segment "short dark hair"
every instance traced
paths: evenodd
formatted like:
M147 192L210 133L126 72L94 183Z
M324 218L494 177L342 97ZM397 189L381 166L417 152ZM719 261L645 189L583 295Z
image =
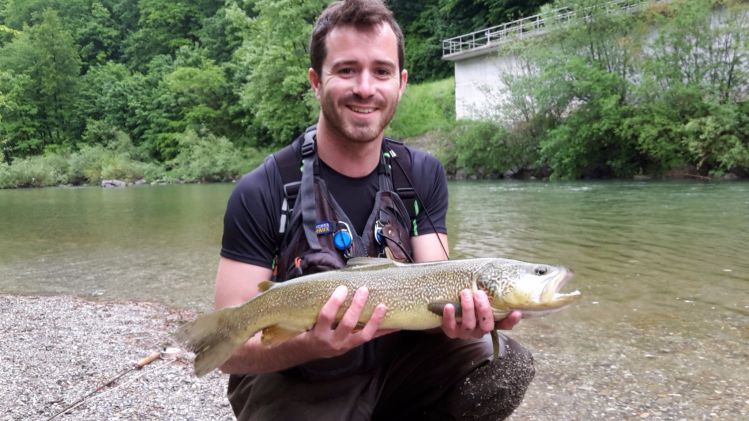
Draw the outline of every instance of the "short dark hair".
M388 24L396 35L398 46L398 57L399 71L404 69L404 37L400 27L396 21L391 10L386 6L382 0L344 0L331 3L321 14L315 23L310 40L309 47L311 66L319 76L322 71L322 64L327 54L325 42L327 35L336 27L350 25L360 28L373 28L384 23Z

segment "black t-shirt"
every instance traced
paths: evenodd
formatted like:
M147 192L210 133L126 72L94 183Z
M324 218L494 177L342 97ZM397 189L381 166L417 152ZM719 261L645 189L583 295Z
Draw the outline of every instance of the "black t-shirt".
M279 228L283 198L283 182L275 160L269 157L259 167L242 177L233 191L228 203L224 219L224 228L221 252L222 257L271 269L275 251L280 241ZM415 185L413 187L423 202L417 218L417 231L419 235L437 232L446 233L446 216L448 205L447 181L443 167L435 157L422 151L406 148L412 159L412 170L409 176ZM331 194L339 204L355 226L356 232L361 232L372 209L378 186L377 172L361 178L351 178L338 173L322 163L321 174ZM427 220L427 211L434 225Z

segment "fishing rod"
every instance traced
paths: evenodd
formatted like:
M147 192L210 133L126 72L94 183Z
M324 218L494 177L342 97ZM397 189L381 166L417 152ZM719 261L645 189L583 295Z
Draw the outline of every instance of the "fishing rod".
M169 360L168 363L176 361L176 350L172 348L166 348L166 350L153 352L137 361L131 366L122 370L115 376L92 391L82 397L47 419L47 421L50 421L74 409L82 404L96 394L109 387L113 387L114 383L126 375L134 371L140 370L152 363L160 359L165 360Z

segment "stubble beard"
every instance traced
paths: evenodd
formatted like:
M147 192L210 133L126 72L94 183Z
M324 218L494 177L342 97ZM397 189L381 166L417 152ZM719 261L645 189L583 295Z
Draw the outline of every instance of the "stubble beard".
M364 144L379 140L383 133L385 128L392 118L395 112L395 107L378 107L382 105L381 101L377 101L378 109L382 117L379 121L375 121L365 125L357 125L350 121L346 121L337 107L332 98L323 96L323 100L320 104L322 113L330 129L335 132L338 137L346 140L352 143Z

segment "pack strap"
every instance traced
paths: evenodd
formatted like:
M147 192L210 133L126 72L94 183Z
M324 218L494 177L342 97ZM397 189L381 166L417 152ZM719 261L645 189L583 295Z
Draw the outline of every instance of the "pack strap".
M409 175L412 171L412 165L411 158L403 144L390 138L386 138L389 160L395 164L391 169L391 176L394 190L404 204L409 214L411 221L415 220L420 211L418 198L416 192L411 183Z
M311 250L316 251L322 250L314 229L316 222L315 189L314 188L314 169L316 157L315 153L316 141L315 137L316 131L312 130L308 130L304 135L304 140L302 146L302 158L303 166L299 198L300 202L304 233Z

